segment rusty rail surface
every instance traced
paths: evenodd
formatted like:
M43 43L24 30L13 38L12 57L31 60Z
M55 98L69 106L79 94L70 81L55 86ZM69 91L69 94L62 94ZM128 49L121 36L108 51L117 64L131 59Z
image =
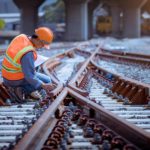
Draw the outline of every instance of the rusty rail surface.
M148 150L150 147L149 142L150 144L150 134L137 127L132 125L132 124L121 118L113 114L102 107L98 105L97 105L93 102L92 101L88 101L88 99L82 96L70 89L69 90L70 95L75 97L78 102L88 108L92 108L95 112L95 113L99 113L94 115L98 117L98 120L101 120L102 122L113 130L114 130L118 133L134 143L134 144L138 146L142 149L146 149Z
M49 127L53 122L55 118L55 112L57 109L61 104L63 100L66 96L67 95L67 91L65 88L63 91L54 101L42 115L36 122L32 127L19 142L15 147L14 149L17 150L22 150L35 149L35 147L39 148L39 145L37 144L42 143L40 142L44 140L41 138L45 136L45 134L49 134L47 133ZM49 130L49 132L50 134L51 130Z
M57 84L56 90L55 88L52 92L53 94L53 96L55 96L62 91L63 87L63 84L58 81L50 72L51 69L54 69L52 68L59 64L61 63L57 60L55 61L54 61L50 59L45 63L44 63L42 68L45 74L47 74L49 77L50 75L50 77L55 84Z
M137 58L150 59L150 55L148 55L140 53L126 52L121 51L117 50L108 50L101 48L101 52L108 53L108 54L112 54L120 56L130 57L134 58L135 57L136 58L137 56Z
M80 50L76 48L72 48L74 49L71 49L61 54L57 55L57 56L50 59L45 63L44 62L43 68L44 72L48 75L56 82L59 84L63 85L64 84L60 81L62 80L59 80L56 74L55 68L59 67L62 63L63 66L63 62L61 62L61 59L67 58L69 61L70 57L71 59L74 58L74 54L78 54L79 56L81 55L82 57L82 55L86 58L90 56L92 54L89 52L85 52L87 51ZM79 63L76 69L77 69L78 72L78 70L82 66L82 62L81 64ZM86 62L83 62L83 66L84 64ZM69 78L68 81L70 80Z
M32 134L31 138L33 139L35 138L37 133L36 132L37 130L41 131L41 128L43 119L38 121L35 123L34 123L41 114L46 110L46 114L47 114L51 113L47 110L47 107L52 105L53 111L53 109L57 109L57 104L54 100L59 94L62 90L63 88L63 84L56 79L55 77L51 76L50 69L53 69L53 67L58 65L59 63L58 59L57 61L57 56L51 58L44 64L42 68L45 73L51 77L53 83L54 83L57 85L55 89L50 93L50 97L46 97L45 99L41 100L38 102L30 100L25 100L24 102L20 102L14 101L10 104L10 102L8 105L8 100L11 101L12 95L14 93L10 93L10 91L8 87L4 86L2 82L1 81L0 88L0 105L2 106L6 106L5 108L1 107L0 111L2 111L2 116L3 116L1 122L4 122L4 126L5 126L5 122L8 122L12 124L12 117L14 119L13 121L17 122L17 126L18 124L18 121L21 122L21 125L24 125L26 131L23 131L19 129L18 135L14 133L16 131L11 131L11 132L16 135L12 137L14 141L13 144L9 144L9 143L8 138L7 141L8 143L5 145L9 145L8 146L11 150L15 144L18 142L18 138L22 138L28 137L28 135ZM72 49L67 51L64 53L58 55L59 57L59 59L66 57L71 58L72 56L72 51L80 54L86 57L88 57L91 55L90 52L89 52L78 50L74 48L73 51ZM31 113L32 114L28 116L27 114L28 109L25 108L29 106L30 107L32 107ZM26 147L31 144L29 143L30 140L22 144ZM21 109L22 110L24 111L19 114L23 116L16 116L19 112L17 112ZM19 128L16 126L14 125L12 125L12 128ZM6 119L8 117L8 121L3 120L3 118ZM30 125L25 126L28 121ZM13 117L12 115L11 117L11 111L14 111L14 113L12 113ZM26 117L29 118L31 117L31 120L26 119ZM55 119L51 119L51 122L55 121ZM7 148L5 146L4 147L1 144L0 147ZM24 132L27 132L25 135L24 137ZM41 126L37 126L39 125L37 124L41 124ZM27 133L28 129L30 129L29 133L28 131ZM43 118L46 118L46 115L44 115L45 117ZM36 126L34 127L32 129L32 126ZM26 116L24 118L23 114L24 115ZM54 60L56 57L56 61ZM42 139L45 137L43 136L42 135L43 138ZM21 126L19 127L20 129L21 127ZM37 128L36 129L36 130L33 129ZM17 119L19 118L20 120ZM45 129L46 131L46 126ZM36 106L36 110L35 108ZM6 110L6 114L5 112ZM25 125L24 123L25 121ZM31 130L30 128L31 126Z
M70 89L66 88L65 88L61 94L56 98L54 102L40 118L24 137L15 147L16 150L21 148L21 149L25 150L30 148L40 150L43 146L46 140L45 141L40 137L50 137L52 131L54 131L53 128L55 129L55 125L51 125L51 119L54 119L53 113L54 114L59 105L61 105L61 107L65 107L64 106L60 104L66 104L70 101L72 101L76 106L80 106L86 113L90 115L91 111L94 112L91 114L92 118L97 120L101 122L121 136L122 136L132 143L137 146L137 150L139 148L147 150L150 148L148 143L150 142L150 136L142 130L136 127L133 127L131 124L124 120L114 115L102 107L97 105L93 102L88 101L88 99L84 97ZM71 97L69 98L65 97L67 96ZM48 129L48 124L50 129ZM41 144L36 144L39 143Z
M136 111L138 112L143 111L143 114L146 114L149 109L149 103L148 105L149 99L149 85L136 82L130 79L115 75L115 74L111 73L112 77L112 79L107 79L106 74L107 76L108 71L104 69L102 69L96 65L94 65L95 63L91 61L87 63L87 65L80 69L77 75L71 80L73 81L69 83L69 87L73 90L77 92L80 91L81 95L82 95L88 98L88 100L97 103L97 105L102 105L104 102L104 109L106 104L106 109L107 109L113 112L113 111L117 113L119 118L120 117L125 118L127 120L136 124L138 121L142 123L142 115L140 121L140 113L137 116ZM94 88L91 92L89 90L91 87L90 81L92 78L101 86L99 90L99 88L97 84L95 88L97 92L94 97L90 97L90 94L92 95L92 92L94 92ZM133 115L130 115L130 111L125 115L129 117L126 117L118 111L124 110L122 109L132 110L136 110L133 114ZM143 120L143 125L144 127L144 122L149 126L148 128L150 129L150 123L147 124L144 120L144 117ZM145 136L149 136L150 135L147 131L147 133L144 132ZM139 120L132 121L132 118L134 119L135 118L136 120L136 115ZM147 118L147 122L150 119L148 119L149 114L147 114L145 119ZM131 125L134 128L135 125L131 123ZM86 92L89 93L88 95L85 95ZM108 89L107 88L111 90L106 91L104 91ZM101 100L98 100L98 96L99 98ZM87 87L89 88L87 91ZM109 101L105 101L105 99L107 100ZM134 113L135 113L135 117L134 117ZM143 129L146 131L143 127L142 131ZM145 104L147 105L142 105Z
M100 48L99 45L96 49L83 65L72 79L69 81L68 86L70 88L84 96L88 96L88 92L86 92L86 91L76 87L80 86L79 85L79 84L83 78L83 75L81 74L86 74L86 70L84 73L84 69L85 71L87 66L91 60L91 58L93 58L97 52L97 50L98 52Z
M115 52L113 51L109 53L106 53L102 51L100 52L98 53L100 54L96 54L102 57L104 57L112 59L117 59L119 61L123 61L131 63L135 63L143 65L148 65L149 67L150 63L150 55L138 54L134 53L136 54L132 53L120 52L119 51Z
M18 105L14 108L10 106L7 106L6 109L10 107L10 110L1 109L2 113L12 113L9 111L20 111L20 113L28 113L29 109L26 109L27 105L33 107L31 112L29 114L33 116L36 115L36 118L32 117L32 123L28 120L30 125L27 124L26 129L29 129L16 141L15 145L11 145L10 149L21 150L35 149L38 150L46 148L51 148L46 145L46 140L50 145L50 142L53 146L54 142L57 146L61 143L59 141L63 136L64 126L57 128L58 126L59 121L63 115L63 112L68 111L68 106L70 102L74 104L70 108L72 109L76 107L84 111L85 115L92 119L95 122L99 122L99 121L109 128L114 131L115 135L119 136L126 141L127 145L133 144L132 148L149 150L150 136L149 132L135 125L137 120L133 119L131 114L124 116L124 114L119 114L118 109L128 109L134 112L136 110L138 113L138 108L141 113L149 113L149 109L148 102L150 101L149 96L149 92L150 86L146 84L124 77L118 75L105 69L98 66L95 61L94 58L99 55L98 52L101 49L98 47L92 54L90 52L82 50L79 48L74 48L67 51L56 56L51 58L45 63L42 66L44 73L51 77L53 84L54 82L57 86L51 93L51 97L45 100L35 109L37 106L36 102L29 103L25 103L25 106ZM53 70L62 63L60 60L66 57L68 58L72 58L74 53L82 55L87 59L78 68L77 73L70 79L68 79L68 83L64 86L61 81L59 81ZM139 63L149 65L149 61L148 58L143 56L142 60L137 56L139 55L133 57L128 54L124 57L125 54L115 54L114 58L119 58ZM10 99L10 95L5 86L1 82L0 87L0 105L5 106L6 99ZM89 90L91 88L99 89L98 85L100 88L96 95L92 97L92 93L94 95L94 92ZM109 58L113 58L110 53L104 54L101 55ZM96 83L96 87L90 86L91 80ZM128 103L124 104L123 98L128 98ZM147 114L142 114L143 119L147 118ZM101 101L97 102L97 98L99 95ZM111 79L106 76L109 74L111 75ZM5 117L3 121L4 121L9 118ZM21 112L22 109L26 112ZM112 105L116 103L116 106ZM128 118L129 115L132 118ZM13 113L16 115L16 112ZM63 131L60 131L61 128Z
M105 77L109 72L113 77L113 81L111 81L112 87L112 91L115 92L116 92L121 95L126 96L131 100L133 104L146 104L148 103L148 99L150 92L149 94L150 85L146 84L140 82L126 77L122 77L111 72L106 70L106 69L99 67L92 59L89 64L89 62L84 66L82 68L76 75L69 83L69 87L70 87L76 90L77 91L77 86L78 88L81 83L81 82L84 77L84 76L87 72L88 68L92 69L90 70L96 70L91 72L99 78L103 78L103 80L108 80L106 81L111 82ZM130 90L133 88L137 88L136 89L135 93L134 90ZM124 89L126 89L125 91L121 91ZM79 89L78 89L79 92L81 90ZM133 94L134 93L134 96Z
M148 99L147 99L150 95L150 85L148 84L143 83L139 81L126 77L123 77L110 71L108 71L105 69L99 66L92 60L91 59L91 63L95 66L105 74L110 73L115 77L115 80L113 86L113 92L116 92L116 89L120 88L122 85L122 88L120 89L131 87L126 91L128 91L133 87L137 88L136 92L137 91L138 93L138 90L142 90L144 95L146 95L140 100L143 100L138 102L139 104L143 102L143 103L147 103L148 101ZM143 93L141 93L135 97L140 98L142 98L139 96ZM123 94L119 91L121 90L117 91L120 93L118 94Z

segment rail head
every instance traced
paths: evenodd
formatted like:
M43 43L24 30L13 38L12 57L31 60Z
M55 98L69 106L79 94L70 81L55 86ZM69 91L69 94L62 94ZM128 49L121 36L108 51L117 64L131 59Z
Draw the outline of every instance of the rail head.
M126 56L137 57L141 58L141 57L146 59L150 59L150 55L141 53L140 53L126 52L118 50L109 50L102 48L101 49L100 54L101 52L105 53L117 55L122 56Z
M147 150L150 149L150 144L149 146L150 140L150 134L146 132L142 129L138 127L133 124L130 123L124 119L121 118L110 112L101 106L93 102L88 100L87 98L80 95L71 89L68 89L68 91L71 96L75 97L77 102L82 106L93 109L95 112L99 114L99 118L98 119L100 120L109 127L116 130L119 134L123 136L127 139L131 141L136 145L140 147L141 149L144 148Z
M67 95L71 96L74 100L76 104L80 106L84 109L85 108L91 109L95 111L95 117L100 121L113 130L130 141L134 144L140 147L144 148L148 150L150 148L148 144L150 141L150 134L149 134L141 129L123 119L122 119L111 113L102 107L89 100L88 99L69 88L65 88L61 93L48 108L37 121L17 144L14 149L16 150L20 150L20 149L24 150L33 149L37 148L37 144L38 145L38 149L42 148L42 146L44 143L43 139L40 137L48 137L48 133L47 132L51 133L52 130L47 130L49 126L46 126L52 124L54 114L58 107L62 105L63 107L64 102L63 102L66 98Z
M43 144L38 146L40 147L45 143L41 143L41 139L42 141L41 137L43 137L43 136L48 133L46 133L49 127L49 125L47 128L47 124L51 124L53 120L54 116L54 114L57 109L61 104L64 98L66 97L67 93L67 89L64 89L61 93L46 110L35 123L24 136L18 143L14 148L14 150L28 150L37 147L38 143L39 143ZM51 131L52 130L48 131L51 132ZM45 128L47 129L44 129Z
M100 54L96 54L91 60L90 62L99 69L107 73L111 73L117 80L120 79L127 82L130 82L132 85L141 87L145 88L145 91L149 97L150 95L150 85L146 83L143 83L137 80L129 78L130 77L121 76L116 73L110 72L112 71L107 71L107 70L97 65L97 64L94 59L94 57L97 57L95 56Z
M96 55L96 57L100 57L105 58L115 59L121 61L127 61L131 63L135 63L147 66L148 65L150 65L150 56L142 56L142 54L140 58L140 54L138 55L134 54L136 55L129 55L129 54L127 55L122 52L118 52L118 54L114 53L110 53L98 52Z

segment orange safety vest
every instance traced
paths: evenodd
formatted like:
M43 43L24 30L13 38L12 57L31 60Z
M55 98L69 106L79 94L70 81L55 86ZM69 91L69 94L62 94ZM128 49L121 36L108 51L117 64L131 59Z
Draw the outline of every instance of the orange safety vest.
M2 77L3 77L9 80L19 80L24 78L24 75L22 71L21 63L20 61L24 54L25 54L30 51L33 51L34 57L34 62L37 58L37 54L33 45L25 34L21 34L13 39L8 48L6 51L6 53L4 59L2 63Z

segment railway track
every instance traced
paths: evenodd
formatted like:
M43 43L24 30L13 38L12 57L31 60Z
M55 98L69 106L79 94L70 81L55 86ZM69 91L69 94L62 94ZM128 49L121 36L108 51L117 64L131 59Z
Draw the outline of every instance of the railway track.
M133 150L140 149L149 149L150 135L150 110L148 100L149 102L149 82L144 82L144 80L138 80L145 78L139 73L137 80L130 75L131 78L122 76L121 67L127 60L127 65L132 65L136 64L140 65L146 69L149 68L149 62L148 58L136 56L125 56L119 53L115 54L99 51L99 47L96 45L81 45L76 48L71 49L55 56L46 61L40 68L40 70L51 77L52 82L56 84L56 88L52 91L44 98L38 101L31 99L27 99L22 103L15 102L10 103L11 97L8 89L1 84L0 87L0 99L1 103L0 112L0 149L5 150L10 149L21 150L34 149L38 150L73 149L75 150L80 149L125 149L123 150L129 149ZM109 70L109 64L108 60L117 63L119 69L114 71ZM106 61L103 64L102 61Z
M142 55L139 59L139 54L137 57L137 54L132 56L131 54L131 56L127 54L127 55L117 53L113 54L101 53L95 56L96 63L101 67L104 68L110 72L117 74L121 76L127 77L141 82L146 84L150 84L149 78L150 79L149 73L150 65L150 56L146 55L142 57Z
M143 82L136 81L132 79L125 77L124 78L115 72L111 70L107 69L107 67L111 68L112 64L111 65L112 62L109 63L110 59L106 59L106 64L104 63L103 65L103 60L98 64L93 61L95 56L90 60L92 61L80 70L80 71L75 77L71 82L70 80L69 87L71 88L85 96L86 96L89 101L93 101L97 104L103 107L115 115L125 120L129 123L135 128L134 125L138 127L136 132L140 132L144 135L143 136L150 140L150 120L149 122L150 114L150 110L148 100L149 95L148 91L150 86L149 83L143 84ZM96 54L96 58L97 56L102 54ZM84 94L87 92L89 95ZM118 59L115 61L118 61L119 63ZM97 60L101 61L100 59ZM114 58L113 59L115 62ZM97 66L99 65L100 67ZM114 68L117 66L113 67ZM147 144L148 146L148 141Z
M69 89L65 88L60 95L56 98L54 103L57 104L57 108L59 108L59 113L55 113L55 117L56 118L52 117L54 113L56 108L52 107L53 104L48 108L49 114L45 112L42 116L46 115L45 120L46 124L51 124L43 127L48 129L41 132L37 132L37 137L41 136L45 138L31 139L33 138L29 134L22 140L16 145L15 149L20 149L24 144L26 149L30 148L33 149L43 149L41 150L50 149L48 150L55 149L93 149L102 149L106 148L111 149L109 148L116 149L114 148L126 149L130 148L131 149L140 149L128 140L121 135L117 133L113 130L103 123L103 119L97 118L96 116L104 117L103 110L100 106L96 107L94 102L89 103L87 108L87 103L85 98L80 95ZM34 133L35 128L32 128L32 133ZM93 110L97 111L93 115ZM52 123L50 118L54 119ZM110 116L107 116L108 120ZM37 121L35 124L36 125Z
M75 83L77 83L77 86L75 87L76 91L78 87L80 92L80 89L83 90L87 91L90 94L86 96L90 100L94 101L98 104L102 106L108 110L131 122L140 127L144 129L148 132L150 131L150 124L149 120L150 112L148 103L144 105L142 104L140 105L136 104L136 100L135 99L135 104L131 104L132 102L126 97L121 96L123 95L118 95L117 93L112 91L111 89L113 89L113 82L115 81L111 81L104 76L101 75L102 74L102 70L100 75L98 70L92 68L95 67L90 64L83 70L82 74L84 75L85 74L84 72L86 71L86 75L82 77L82 79L81 81L77 79ZM73 82L69 84L71 88L74 88L75 84L74 85ZM136 95L137 93L133 94L132 94L131 101L133 97L137 97ZM130 92L130 88L126 93ZM87 68L91 68L92 69L87 69Z
M70 81L70 80L76 73L81 67L82 65L91 54L90 52L83 51L75 48L75 49L68 50L68 51L57 56L51 59L45 63L43 68L45 68L44 71L45 73L49 75L56 80L58 81L56 82L60 82L65 85Z
M47 109L50 105L52 105L55 98L62 90L62 86L54 82L57 86L54 90L49 93L47 91L47 94L43 93L46 95L41 99L37 100L25 98L24 101L18 101L17 97L15 97L15 93L11 94L7 88L2 85L4 84L0 84L0 106L1 104L0 111L0 149L5 150L9 150L14 149L14 147L32 128L35 123L42 115Z
M50 106L53 102L53 101L59 94L62 90L63 86L64 85L53 78L52 77L52 82L56 84L58 86L49 94L51 95L44 98L46 99L42 99L37 102L35 100L31 99L25 99L24 103L17 101L12 101L12 99L14 99L13 95L8 91L7 87L5 87L1 82L0 89L0 99L1 103L0 112L1 117L0 118L0 139L1 137L0 144L0 149L13 149L16 144L29 132L34 124L43 113L43 112L47 110L48 106ZM63 54L59 55L62 57L64 54L64 59L61 60L62 65L59 67L65 67L69 68L69 67L73 70L70 71L74 71L75 65L77 65L77 63L84 62L85 60L90 54L89 52L82 52L79 50L73 50L73 52L68 51ZM68 81L70 76L68 76L68 77L64 83ZM70 61L70 66L66 66L64 65L68 65L69 61ZM68 62L67 57L71 59L69 60ZM59 73L58 71L58 75L62 73L61 72ZM56 108L54 109L57 109L57 105Z
M10 106L1 107L0 110L0 149L9 149L13 148L13 146L17 144L17 143L24 135L30 128L34 123L40 116L43 112L43 109L41 108L36 109L36 104L34 103L27 103L25 104L21 104Z

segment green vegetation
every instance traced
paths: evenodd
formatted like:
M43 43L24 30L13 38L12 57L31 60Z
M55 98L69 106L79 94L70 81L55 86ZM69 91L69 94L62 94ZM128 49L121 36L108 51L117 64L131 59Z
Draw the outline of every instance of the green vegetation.
M0 19L0 30L2 30L5 26L5 21L2 19Z
M44 18L46 21L47 22L55 22L59 23L57 22L61 23L59 22L64 22L65 16L65 6L63 1L61 0L56 0L58 1L51 5L47 5L42 9L45 11L45 15Z

